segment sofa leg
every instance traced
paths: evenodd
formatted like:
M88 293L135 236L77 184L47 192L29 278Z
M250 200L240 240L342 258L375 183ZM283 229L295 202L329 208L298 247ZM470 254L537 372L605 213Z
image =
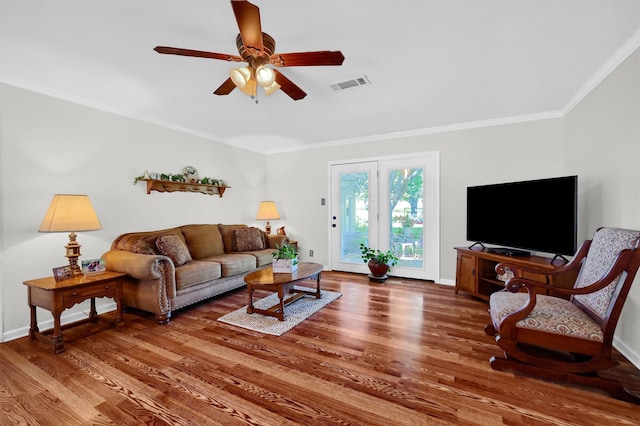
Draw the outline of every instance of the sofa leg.
M169 322L171 317L171 312L169 312L165 314L159 314L155 315L155 319L158 323L159 324L165 324Z

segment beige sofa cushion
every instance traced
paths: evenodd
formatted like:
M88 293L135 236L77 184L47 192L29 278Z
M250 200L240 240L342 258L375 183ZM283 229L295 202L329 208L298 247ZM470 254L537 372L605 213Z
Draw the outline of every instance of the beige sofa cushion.
M235 253L231 254L224 254L210 257L200 260L205 261L212 261L221 265L221 273L223 277L230 276L250 271L256 268L257 262L255 256L249 254L239 253Z
M221 277L221 266L219 263L198 261L193 261L175 269L176 285L177 290L186 288L219 278Z
M157 238L156 245L160 253L170 258L175 266L180 266L192 260L189 250L183 241L177 235L166 235Z
M185 225L182 229L186 242L193 259L200 259L212 256L219 255L224 253L224 248L222 236L217 225L207 224L203 224L201 225Z
M265 250L250 251L244 253L255 256L257 263L257 267L259 267L267 265L271 265L273 261L273 253L278 250L272 249L263 249Z
M229 253L233 252L233 230L240 228L248 228L248 226L244 224L230 224L232 225L218 224L219 230L222 236L224 247L224 252Z

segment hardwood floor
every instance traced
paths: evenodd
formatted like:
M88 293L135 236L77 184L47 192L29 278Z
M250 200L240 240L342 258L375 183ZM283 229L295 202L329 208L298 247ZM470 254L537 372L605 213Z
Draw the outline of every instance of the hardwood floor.
M212 425L419 425L442 424L473 425L587 425L640 424L640 406L613 399L598 390L549 382L509 372L491 371L488 358L501 353L493 339L482 332L488 318L486 303L463 294L455 295L454 288L416 280L389 279L385 284L370 283L364 275L323 272L322 289L342 292L343 296L280 337L244 330L216 321L222 315L247 304L246 290L241 290L176 313L169 324L159 326L148 317L126 312L123 332L110 329L65 342L65 352L54 356L39 342L24 338L0 344L0 424L58 425L97 424ZM621 357L622 365L615 371L636 389L640 388L640 372Z

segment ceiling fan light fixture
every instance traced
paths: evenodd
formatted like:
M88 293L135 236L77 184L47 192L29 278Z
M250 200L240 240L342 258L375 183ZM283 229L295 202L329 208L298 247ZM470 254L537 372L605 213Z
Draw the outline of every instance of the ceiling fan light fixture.
M241 67L239 68L235 68L230 71L230 77L233 82L239 89L243 90L251 80L251 69L248 67Z
M244 87L239 87L240 90L245 94L251 97L255 97L257 93L257 85L256 80L252 79L248 81L247 82Z
M256 77L259 84L263 87L268 87L272 85L275 81L275 72L271 68L264 66L259 66L256 72Z
M282 87L278 84L278 83L274 81L270 86L264 87L264 90L267 97L276 91Z

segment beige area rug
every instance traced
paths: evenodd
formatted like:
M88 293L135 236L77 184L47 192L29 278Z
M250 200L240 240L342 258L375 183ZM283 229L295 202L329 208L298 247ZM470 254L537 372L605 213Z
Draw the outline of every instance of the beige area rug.
M218 321L259 332L278 336L290 330L310 316L338 298L342 295L341 293L322 290L322 298L318 299L313 296L306 295L289 305L285 307L285 314L284 321L280 321L276 318L262 315L257 313L249 314L246 312L247 306L236 310L218 318ZM261 309L265 309L278 303L277 293L254 302L254 306Z

